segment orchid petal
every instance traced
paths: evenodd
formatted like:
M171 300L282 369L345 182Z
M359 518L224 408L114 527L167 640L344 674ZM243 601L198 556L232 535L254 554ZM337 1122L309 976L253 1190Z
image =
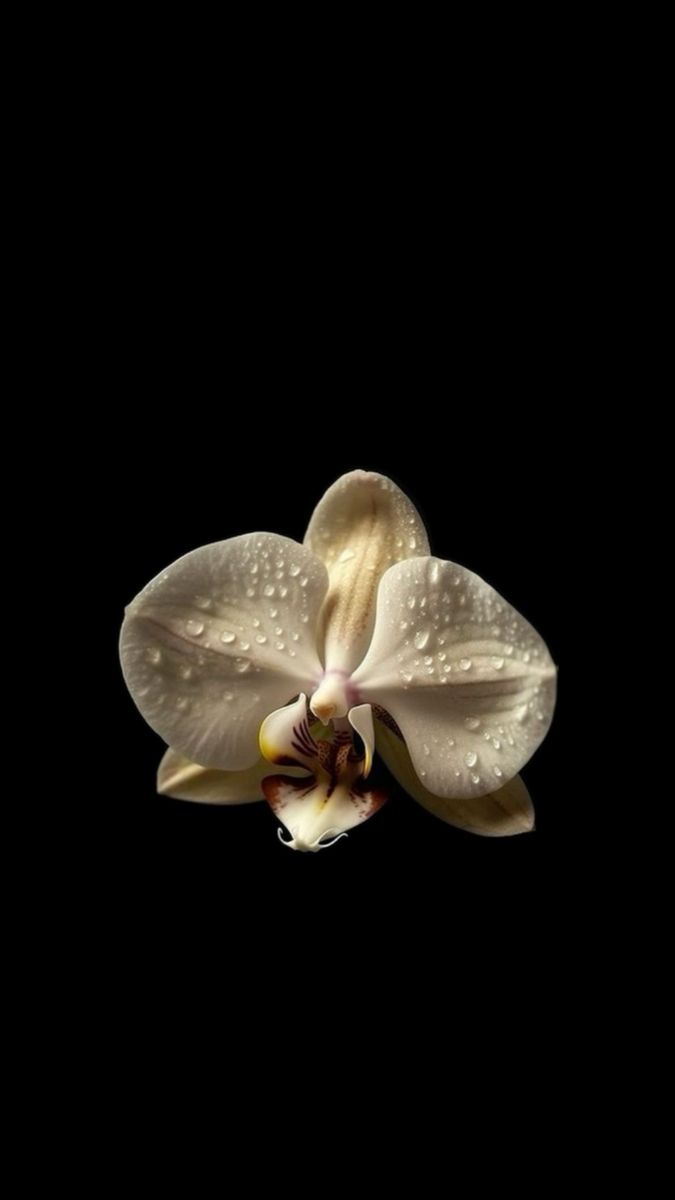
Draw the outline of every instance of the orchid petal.
M322 627L325 637L325 668L351 672L366 652L374 625L377 588L382 575L392 565L411 556L429 553L428 539L422 521L412 503L390 479L375 473L355 471L341 477L329 488L313 513L304 542L328 567L330 586L322 614Z
M319 753L317 745L310 731L307 716L307 702L305 694L301 693L296 701L269 714L261 725L259 736L260 751L267 763L267 772L270 773L269 763L286 766L291 765L304 767L313 772L316 767Z
M362 774L364 778L368 776L371 770L375 745L375 735L371 705L363 704L352 708L348 714L348 719L351 725L363 742L365 750L365 763Z
M226 772L200 766L169 748L161 759L157 779L157 792L178 799L217 805L244 804L263 800L262 779L270 773L270 764L262 758L253 766L243 771Z
M402 788L432 814L447 823L472 833L490 837L510 836L530 832L534 827L534 811L528 791L519 775L514 776L506 785L489 794L469 799L441 798L431 793L421 782L414 768L406 744L386 724L378 720L376 724L376 741L377 751Z
M318 614L329 584L325 567L307 548L277 535L259 532L204 546L182 557L143 589L128 608L121 635L120 652L126 682L139 709L152 728L179 753L204 766L237 771L254 765L259 757L257 734L265 715L302 690L312 691L322 671L314 640Z
M369 651L350 681L363 701L379 703L398 723L420 781L435 795L459 799L484 795L508 782L530 758L548 730L553 714L556 689L555 669L545 643L527 621L479 576L457 565L428 556L395 565L384 575L379 588L376 625Z
M293 849L315 852L334 842L338 836L355 827L377 811L386 800L385 794L378 791L365 792L356 786L349 787L342 784L333 787L329 780L295 780L286 776L278 775L265 778L262 786L267 801L291 834L291 840L283 843Z

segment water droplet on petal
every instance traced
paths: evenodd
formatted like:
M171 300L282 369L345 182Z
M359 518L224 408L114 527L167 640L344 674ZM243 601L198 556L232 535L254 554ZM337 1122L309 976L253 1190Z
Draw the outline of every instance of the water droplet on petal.
M246 595L248 598L252 598L256 596L255 588L249 586L246 590Z
M347 562L355 557L355 553L351 548L347 548L338 556L338 562L343 563Z
M263 590L265 596L270 597L274 596L275 592L275 588L273 584L266 584Z
M423 743L423 750L425 755L428 756L430 755L430 750L429 746L425 743Z
M272 619L276 618L278 614L278 610L275 606L269 609L270 616Z
M288 587L284 585L279 588L279 594L281 598L285 598L287 596L288 592Z
M429 655L425 656L424 661L425 665L430 666L433 662L433 657Z
M410 672L401 670L400 675L401 679L406 683L412 682L413 678L413 674Z
M242 674L248 671L251 666L251 660L244 657L239 657L235 659L235 668L238 673Z
M480 782L480 775L474 772L471 772L471 778L474 784L479 784Z
M464 722L466 727L470 730L475 730L479 728L480 724L480 719L476 717L467 717Z
M300 636L297 632L293 632L291 636L294 642L298 642L300 638Z
M212 601L210 598L198 595L195 595L195 605L201 609L205 610L209 609L212 605Z
M429 575L430 582L434 583L438 582L439 577L440 573L440 566L438 561L434 561L431 567Z
M414 643L417 649L421 650L425 648L429 640L429 630L421 630L416 633L414 640Z
M477 762L477 755L474 751L470 751L465 754L465 761L468 767L473 767Z
M204 622L192 619L189 619L186 623L186 632L193 637L199 637L204 631Z
M250 647L250 643L246 640L242 640L240 644L241 644L241 649L245 651L246 651L251 648Z
M159 664L162 656L161 651L157 648L152 648L147 650L147 657L149 661L155 665Z
M417 545L417 541L415 536L414 535L409 538L409 548L412 550L416 549Z
M296 564L291 564L289 568L289 575L292 577L296 577L300 572L300 567Z
M530 653L526 651L523 655L523 662L526 663L526 664L530 662L531 657Z
M181 677L186 680L190 678L192 674L192 667L188 665L182 665L179 669L179 673Z
M235 640L235 634L225 629L220 636L220 640L225 644L232 644Z
M501 749L501 743L499 739L497 738L493 738L492 740L492 744L494 748L498 750Z
M472 665L472 660L465 658L461 658L459 661L459 666L461 670L466 671L470 670Z
M230 702L234 699L234 695L233 693L228 691L224 693L224 699L226 702Z
M266 643L267 639L266 635L260 633L256 635L255 639L258 644L262 645Z
M494 766L493 771L494 775L498 778L502 778L503 774L503 773L502 769L498 766Z
M276 641L275 644L277 650L282 651L285 649L285 643L282 641Z
M491 663L495 670L501 670L504 665L504 658L499 656L491 656Z
M407 598L407 605L410 610L414 610L416 603L416 598L413 594Z

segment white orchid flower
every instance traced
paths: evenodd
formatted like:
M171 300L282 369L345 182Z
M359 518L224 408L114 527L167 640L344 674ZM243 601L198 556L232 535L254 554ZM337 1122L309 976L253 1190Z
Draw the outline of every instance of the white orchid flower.
M318 851L376 811L385 797L364 787L376 749L404 788L430 811L450 823L481 834L505 835L533 828L532 805L519 773L549 729L555 704L556 672L546 645L529 623L478 576L459 565L430 556L426 531L413 505L391 480L377 474L355 471L336 481L316 507L302 545L273 533L253 533L205 546L183 556L149 583L128 607L121 635L121 659L127 686L146 721L170 746L159 769L158 790L182 798L226 804L266 798L290 833L289 847ZM270 764L284 767L284 774L273 774Z

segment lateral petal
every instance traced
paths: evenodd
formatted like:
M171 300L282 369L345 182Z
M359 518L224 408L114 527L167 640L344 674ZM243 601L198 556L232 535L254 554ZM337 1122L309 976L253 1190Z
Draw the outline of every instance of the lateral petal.
M204 546L184 556L151 581L129 606L121 632L120 651L125 680L138 707L152 728L177 751L200 765L229 770L245 769L259 761L257 734L264 717L300 691L312 691L322 671L316 648L316 622L329 582L324 564L304 546L274 534L258 533Z
M395 719L405 739L415 769L423 785L435 795L460 799L484 795L507 783L531 757L550 727L555 702L556 671L545 643L528 622L479 576L457 565L428 556L395 565L384 575L379 588L376 625L369 651L350 681L363 701L380 704Z

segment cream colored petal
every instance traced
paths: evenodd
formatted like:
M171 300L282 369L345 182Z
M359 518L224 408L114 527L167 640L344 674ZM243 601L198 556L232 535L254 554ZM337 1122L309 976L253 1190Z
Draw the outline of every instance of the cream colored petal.
M493 793L519 772L543 740L553 717L556 693L556 670L544 641L526 620L479 576L458 565L427 556L396 565L384 575L379 589L376 627L368 653L349 681L363 702L379 704L393 717L402 733L421 782L435 795L465 799Z
M149 583L129 605L121 632L120 653L126 684L145 719L166 743L199 764L225 770L244 770L259 759L258 730L265 716L301 691L312 692L322 672L315 641L317 619L329 584L325 565L304 546L274 534L256 533L201 547L182 557Z
M430 793L421 782L413 766L405 743L381 721L375 719L376 748L389 769L404 790L430 812L445 822L469 832L484 836L501 837L530 832L534 827L534 811L529 794L520 776L516 776L505 786L490 794L466 800L441 798Z
M328 490L313 513L304 542L328 567L330 585L323 609L320 627L325 637L324 659L326 668L350 672L357 666L367 649L373 629L378 586L383 573L394 564L414 555L423 555L429 552L428 538L419 514L404 493L388 478L372 472L354 471L341 477Z

